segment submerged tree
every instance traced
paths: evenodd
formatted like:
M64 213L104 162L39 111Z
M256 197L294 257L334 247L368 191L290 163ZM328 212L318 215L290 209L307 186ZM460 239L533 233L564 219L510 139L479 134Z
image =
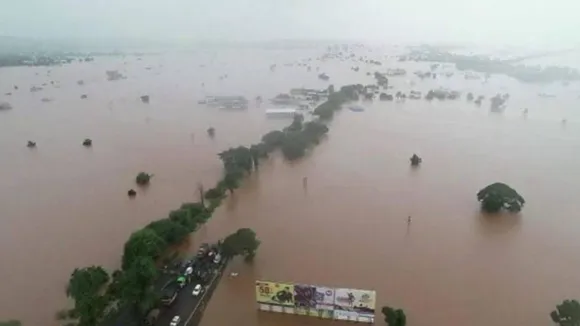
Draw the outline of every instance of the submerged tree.
M553 310L550 314L552 321L560 326L580 326L580 303L576 300L564 300L562 303L556 306L556 310Z
M238 255L243 255L246 260L251 260L255 256L257 248L259 247L260 243L256 236L256 233L252 229L246 228L242 228L225 238L222 244L222 249L225 256L231 258Z
M282 145L286 136L287 135L283 132L279 130L275 130L275 131L268 132L268 133L262 136L262 141L268 151L271 151Z
M243 173L238 170L239 171L233 170L229 170L231 171L226 171L226 172L222 181L221 182L224 188L230 191L231 194L233 194L235 189L236 189L240 186L240 182L243 176Z
M130 267L133 262L140 257L149 257L154 259L160 256L167 245L165 241L153 230L145 228L132 233L129 239L124 246L124 251L122 259L122 267L124 270Z
M102 290L110 279L108 274L101 266L93 266L80 269L75 269L71 276L69 283L66 289L66 294L74 300L74 308L70 311L60 314L69 319L77 319L77 325L96 325L102 318L108 303L108 298L102 295Z
M96 294L109 280L109 275L101 266L90 266L82 269L76 268L71 275L66 291L67 295L75 300L79 300L88 295Z
M519 212L525 203L524 198L515 190L506 184L497 182L487 186L477 193L477 197L481 204L483 210L490 213L494 213L499 211L502 209L506 209L511 212Z
M406 316L403 310L401 309L395 309L387 306L383 306L381 310L385 318L385 322L390 326L406 326Z
M225 170L230 172L240 170L248 172L252 171L254 167L253 157L254 157L250 149L244 146L237 146L239 147L229 149L218 154L223 163Z
M412 167L413 166L419 166L422 161L422 159L417 155L415 154L414 153L410 159Z
M153 175L145 172L139 172L135 180L137 184L142 186L147 185L150 183L150 179L151 179Z
M207 133L209 136L209 137L213 138L215 135L215 128L211 127L207 129Z

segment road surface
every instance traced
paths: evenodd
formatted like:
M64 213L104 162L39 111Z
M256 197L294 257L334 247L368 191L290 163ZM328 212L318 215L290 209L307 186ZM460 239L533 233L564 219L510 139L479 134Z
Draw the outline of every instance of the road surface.
M193 296L192 293L193 289L197 283L193 281L183 288L179 293L172 305L162 310L162 311L155 325L158 326L169 326L173 317L177 315L181 317L181 321L179 326L185 326L195 316L200 306L203 307L208 303L201 305L199 304L205 301L207 295L209 300L209 297L215 288L216 284L220 279L220 271L223 271L226 263L224 262L214 270L215 273L209 283L204 286L204 290L199 296Z

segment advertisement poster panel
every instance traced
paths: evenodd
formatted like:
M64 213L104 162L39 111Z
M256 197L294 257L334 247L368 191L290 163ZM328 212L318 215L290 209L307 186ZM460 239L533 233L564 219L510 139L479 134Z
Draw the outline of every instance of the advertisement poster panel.
M374 318L375 310L376 295L375 291L366 290L350 289L339 288L335 290L335 306L334 304L335 314L338 310L338 316L342 317L336 319L344 319L343 317L350 316L354 313L359 317L366 318Z
M318 309L334 311L335 293L335 289L333 288L317 286L314 298L317 310Z
M294 287L294 302L296 307L303 308L306 310L315 309L316 307L315 295L316 291L316 287L311 285L295 284Z
M285 283L265 281L256 281L256 299L258 303L282 306L294 307L294 285L289 283Z

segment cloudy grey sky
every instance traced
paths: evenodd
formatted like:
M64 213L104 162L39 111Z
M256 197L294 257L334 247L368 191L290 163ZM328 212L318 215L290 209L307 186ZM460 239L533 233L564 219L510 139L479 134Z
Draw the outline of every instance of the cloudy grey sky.
M0 35L35 37L132 38L161 40L165 39L204 40L210 39L244 41L280 39L354 39L390 42L411 41L432 41L461 42L471 40L488 44L501 43L539 43L580 44L580 0L205 0L0 0Z

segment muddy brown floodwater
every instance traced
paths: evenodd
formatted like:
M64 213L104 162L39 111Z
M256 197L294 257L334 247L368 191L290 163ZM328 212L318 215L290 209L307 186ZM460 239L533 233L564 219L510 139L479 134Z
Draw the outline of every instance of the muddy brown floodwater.
M254 302L254 280L263 279L377 290L377 305L403 307L411 325L538 326L550 324L548 313L562 298L580 298L580 245L577 195L580 189L580 135L577 108L578 85L545 87L524 85L496 76L488 84L456 77L410 84L411 77L391 78L394 90L427 89L441 85L490 96L499 91L511 93L509 109L502 115L489 114L487 106L477 108L463 100L442 103L417 101L366 104L366 112L341 111L331 124L329 136L306 158L291 165L274 156L217 210L212 220L193 236L193 244L217 239L240 227L254 228L263 243L252 266L236 262L228 268L241 276L223 280L206 311L202 325L329 325L316 319L257 312ZM0 95L19 85L13 96L0 98L11 103L14 109L0 113L0 262L0 319L19 318L27 325L55 325L53 314L68 303L63 291L73 268L95 264L117 269L124 242L133 231L166 214L182 202L194 200L198 181L210 187L221 174L221 165L215 154L230 146L254 144L265 132L285 126L289 121L265 119L262 108L252 106L245 112L224 112L195 104L205 94L238 94L268 98L293 87L327 87L304 67L284 67L283 63L320 54L316 51L241 51L179 55L98 58L94 62L47 68L10 68L0 70ZM514 186L528 201L521 214L514 216L482 216L475 195L480 188L498 180ZM365 72L378 69L362 66L359 73L350 70L351 63L329 62L319 64L335 85L374 82ZM150 187L132 200L125 196L139 170L155 174ZM105 71L117 69L128 79L106 82ZM412 170L408 158L415 152L424 159L421 168ZM382 66L414 68L418 64L390 62ZM28 87L48 83L44 90L31 94ZM205 131L210 126L216 127L216 139L208 138ZM94 140L92 149L80 145L85 137ZM559 95L549 99L535 96L540 91ZM138 96L150 94L150 104L143 104ZM28 140L37 141L37 149L25 148ZM521 116L521 107L529 108L527 120ZM301 183L304 176L309 177L306 193ZM275 72L269 71L270 63L279 63ZM42 97L51 97L53 102L41 103ZM378 312L376 325L383 324ZM408 227L407 215L414 217ZM568 118L566 127L559 121Z

